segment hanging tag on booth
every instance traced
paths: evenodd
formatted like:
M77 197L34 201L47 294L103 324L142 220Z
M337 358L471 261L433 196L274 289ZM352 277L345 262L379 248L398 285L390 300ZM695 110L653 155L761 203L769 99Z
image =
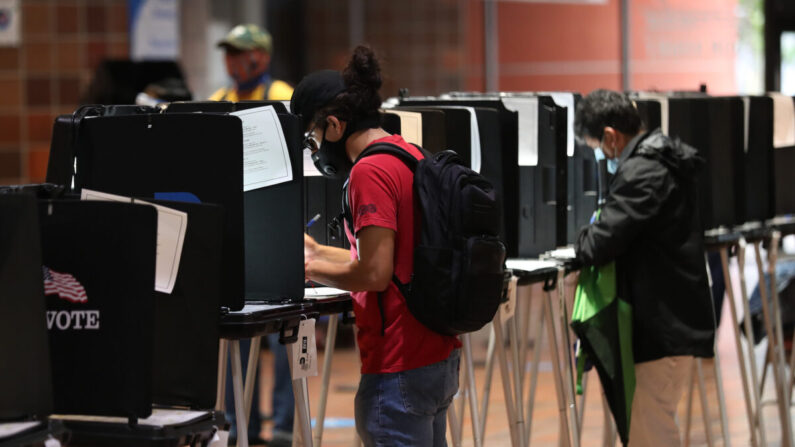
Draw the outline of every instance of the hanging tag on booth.
M216 430L214 435L208 446L209 447L228 447L229 431L221 430Z
M287 348L291 349L292 357L292 362L291 366L292 376L293 380L313 376L317 376L317 355L315 335L315 319L309 319L305 320L301 320L298 330L297 341Z
M517 284L518 279L516 276L512 276L508 284L507 293L507 301L501 304L501 313L500 311L501 318L501 322L505 322L509 319L514 315L516 310L517 296L518 291Z

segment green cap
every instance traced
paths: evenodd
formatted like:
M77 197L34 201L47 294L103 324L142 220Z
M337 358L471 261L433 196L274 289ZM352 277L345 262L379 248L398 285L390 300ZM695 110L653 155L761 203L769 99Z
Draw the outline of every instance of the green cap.
M271 36L268 32L256 25L253 24L237 25L226 35L224 39L218 42L218 47L233 48L242 51L257 49L262 49L269 53L272 53L272 40Z

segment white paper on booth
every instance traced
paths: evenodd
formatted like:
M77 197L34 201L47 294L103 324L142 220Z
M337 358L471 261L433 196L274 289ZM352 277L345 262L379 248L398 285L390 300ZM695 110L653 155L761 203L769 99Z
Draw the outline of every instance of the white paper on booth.
M322 176L321 172L317 169L311 156L311 152L308 150L303 150L303 169L304 177L317 176Z
M744 95L742 98L744 114L743 128L744 134L744 153L748 154L749 147L749 143L750 111L750 97Z
M406 142L415 144L422 147L422 113L391 109L387 113L398 115L400 119L401 127L401 136Z
M536 166L538 163L538 98L530 97L503 97L502 101L505 107L509 110L518 112L518 166Z
M470 169L478 173L480 173L482 162L480 139L478 123L476 112L473 107L459 106L434 106L435 108L446 109L463 109L468 111L470 115L470 126L471 130L470 135L470 154L471 164ZM456 147L451 149L456 150Z
M553 101L560 107L567 107L567 156L572 157L574 154L575 140L574 128L575 118L575 99L573 93L565 92L540 92L541 95L547 95L553 98Z
M552 267L556 267L558 265L553 261L547 261L535 259L509 259L505 262L508 269L517 270L528 272L532 272Z
M311 288L305 288L305 298L321 298L336 297L342 295L346 295L351 292L340 289L328 287L313 287Z
M668 97L662 94L658 93L645 92L641 92L637 94L639 99L644 99L656 101L660 104L661 118L660 128L663 134L668 135L669 133L669 104Z
M795 146L795 103L792 97L778 93L767 93L773 99L774 107L774 147L777 148Z
M29 422L22 422L4 423L0 423L0 439L9 438L13 436L28 430L42 424L42 422L38 421L31 421Z
M152 205L157 211L158 220L157 233L157 248L155 289L161 292L171 294L175 285L179 267L188 221L187 213L163 206L135 199L133 203Z
M83 188L81 192L81 200L111 201L142 204L152 206L157 210L157 233L155 290L164 293L172 293L177 277L187 226L187 213L181 211L128 197L95 191Z
M106 193L83 188L81 191L81 200L109 201L130 203L132 202L132 198L124 196Z
M292 180L292 171L287 144L276 112L273 106L265 106L230 113L241 118L243 133L243 178L243 191L249 191L260 188L290 181Z

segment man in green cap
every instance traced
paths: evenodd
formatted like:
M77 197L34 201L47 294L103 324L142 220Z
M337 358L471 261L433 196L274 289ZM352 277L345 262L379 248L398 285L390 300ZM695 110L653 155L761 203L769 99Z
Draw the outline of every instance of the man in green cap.
M233 80L234 86L219 89L211 96L209 100L222 101L263 100L291 100L293 89L288 84L282 81L272 79L268 72L271 56L273 49L272 39L269 33L256 25L247 24L234 27L217 45L225 50L225 62L228 73Z
M293 88L283 81L272 79L268 72L273 47L271 35L263 29L253 24L235 26L218 44L225 52L225 60L227 71L232 79L234 85L219 89L209 99L216 101L271 100L291 100ZM273 447L288 446L292 445L294 402L289 366L285 347L278 342L278 334L271 334L268 338L268 342L274 355L274 382L272 398L273 418L273 433L268 445ZM259 436L261 430L261 419L259 409L259 388L257 379L255 386L247 434L250 445L264 445ZM226 417L233 427L230 440L232 446L236 440L236 424L234 411L228 411ZM227 410L235 407L232 399L231 380L227 380ZM250 344L241 342L241 349L244 361L242 368L246 368Z

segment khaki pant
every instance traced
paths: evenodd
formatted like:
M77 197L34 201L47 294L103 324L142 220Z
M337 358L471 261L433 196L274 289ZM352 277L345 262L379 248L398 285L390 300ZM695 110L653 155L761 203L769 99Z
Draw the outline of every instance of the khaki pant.
M693 356L677 356L641 363L635 365L636 385L633 402L629 439L631 447L676 447L681 445L680 432L677 421L677 408L692 368Z

